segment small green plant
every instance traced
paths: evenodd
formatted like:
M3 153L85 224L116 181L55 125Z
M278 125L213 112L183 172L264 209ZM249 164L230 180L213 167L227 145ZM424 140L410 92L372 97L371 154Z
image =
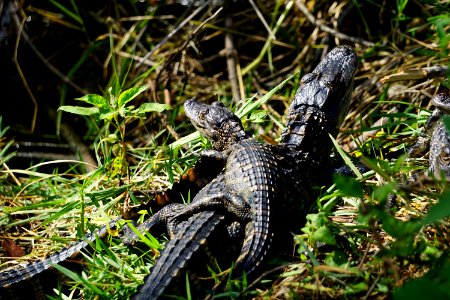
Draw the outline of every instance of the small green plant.
M112 88L108 89L109 98L96 94L88 94L75 100L82 101L92 105L91 107L71 106L60 106L59 110L85 116L91 116L97 120L106 122L107 127L110 123L115 128L119 135L115 134L109 134L102 140L112 144L112 153L114 157L112 164L112 172L111 177L118 175L124 175L128 167L126 156L126 147L124 141L125 139L126 125L138 117L142 117L149 112L161 112L170 109L169 105L157 103L145 103L136 108L132 105L126 105L131 101L144 92L148 88L145 86L138 86L126 90L117 95L112 94Z

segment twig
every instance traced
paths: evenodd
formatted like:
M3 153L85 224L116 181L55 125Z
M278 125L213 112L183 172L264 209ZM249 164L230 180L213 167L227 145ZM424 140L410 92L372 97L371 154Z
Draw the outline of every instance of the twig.
M17 185L20 186L21 186L21 183L20 182L14 174L9 168L6 163L3 163L3 166L8 173L12 178Z
M132 54L118 50L115 50L115 54L123 57L132 59L137 61L141 64L144 64L148 66L153 67L158 64L155 64L157 63L147 60L146 60L141 57L137 55Z
M239 87L237 79L237 75L236 64L237 66L236 57L236 48L235 50L232 34L229 32L225 32L225 49L227 66L228 74L228 78L231 85L232 95L235 102L238 103L241 101L243 95L241 95L239 91ZM231 28L233 23L232 16L229 12L229 7L227 4L227 12L225 22L225 28Z
M208 5L211 0L207 0L202 6L198 7L195 11L182 21L179 24L179 25L164 38L149 52L143 57L141 62L140 62L134 67L136 68L140 67L142 65L142 61L146 61L149 57L153 55L153 53L163 45L172 37L179 31L191 20L201 11Z
M364 300L369 299L370 294L371 294L374 289L376 285L380 280L382 275L382 273L380 272L377 277L372 284L366 294L362 299Z
M327 26L321 21L317 19L310 13L308 9L303 3L301 0L296 0L296 4L298 8L302 11L310 22L321 30L330 34L340 39L347 40L348 40L355 43L360 43L366 46L370 47L374 46L374 43L367 41L363 39L357 38L341 33L334 29Z
M273 40L276 40L275 34L273 32L270 27L267 23L264 17L257 6L256 5L253 0L248 0L250 4L251 4L257 15L268 32L269 34L269 38Z
M23 29L21 25L20 33L19 36L24 36L22 37L28 45L36 55L44 64L45 66L65 83L69 85L82 94L87 94L88 92L74 83L71 79L61 72L46 59L43 55L34 45L31 41L27 33L21 29ZM13 14L13 18L17 24L21 24L19 20L15 14ZM17 58L17 53L18 44L14 56L15 61ZM24 17L23 24L27 18ZM19 37L18 38L17 44L19 40ZM34 101L36 101L33 96ZM18 61L17 64L18 66ZM36 110L37 112L37 107Z
M250 283L243 291L241 291L240 295L244 294L246 292L251 289L259 282L267 276L277 272L284 269L293 263L286 263L275 267L267 271L262 274L257 278Z
M161 121L164 125L168 131L175 140L179 140L180 138L180 136L179 135L169 123L166 116L164 115L161 116Z
M398 72L400 73L392 74L384 77L379 81L383 84L390 82L408 80L429 79L438 77L442 77L450 75L450 68L446 66L436 65L434 66L414 69Z
M11 1L9 6L10 12L18 28L18 35L16 41L14 52L13 60L19 75L25 88L31 99L34 107L32 120L31 121L31 127L30 131L33 133L34 132L37 116L38 108L38 104L34 95L30 88L26 79L19 64L18 59L18 51L20 39L21 35L22 36L26 37L26 34L23 29L26 19L24 17L22 22L20 22L16 14L12 12L13 8Z

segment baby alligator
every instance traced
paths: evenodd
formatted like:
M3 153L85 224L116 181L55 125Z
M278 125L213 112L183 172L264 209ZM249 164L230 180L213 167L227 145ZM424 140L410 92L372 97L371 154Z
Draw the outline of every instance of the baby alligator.
M196 128L212 141L214 150L204 151L202 155L226 161L225 172L210 184L206 186L193 200L190 205L169 205L153 216L151 222L156 223L163 222L167 224L169 233L173 236L181 220L186 219L199 212L207 210L216 210L223 213L230 212L240 221L244 223L251 221L247 227L251 227L254 237L251 242L247 242L249 251L245 249L246 253L253 253L254 258L250 258L246 255L236 263L236 267L251 273L256 266L253 260L260 262L269 249L273 235L271 214L276 207L271 207L272 202L283 201L283 195L276 195L275 191L282 190L283 182L282 172L272 147L260 143L248 137L244 131L240 120L228 109L218 102L209 105L191 100L185 102L186 115L190 118ZM158 275L152 272L140 290L137 299L157 298L159 294L155 292L165 282L169 282L171 272L160 275L161 278L168 278L161 281L154 281ZM201 193L218 183L222 184L219 189L214 189L214 193ZM160 260L164 260L167 255L164 251ZM178 265L172 265L173 269L178 269ZM159 260L155 266L160 265ZM178 274L178 270L172 273Z
M170 206L154 216L143 228L147 229L156 223L163 222L167 224L169 232L174 232L180 219L191 216L199 211L214 209L218 215L223 207L234 213L243 223L250 214L251 222L246 225L246 238L236 265L237 273L244 271L251 275L263 261L272 244L274 220L272 215L278 215L282 208L289 210L286 197L301 192L300 197L309 198L303 192L308 189L298 183L312 182L305 171L313 164L313 159L328 160L331 150L331 142L327 134L337 135L337 130L348 110L356 64L356 55L351 48L343 46L331 51L311 74L305 75L288 113L288 125L282 136L282 145L275 147L261 144L247 137L237 117L218 103L208 105L189 100L185 104L186 114L201 133L211 140L214 150L206 151L202 154L227 161L224 173L225 180L224 194L219 197L198 197L188 206ZM136 299L157 298L163 290L158 288L163 281L167 287L173 273L179 275L179 267L175 263L166 270L172 270L156 276L162 262L168 262L167 256L173 254L164 252L138 294ZM245 201L251 206L249 212L245 206ZM203 226L212 229L206 222ZM201 212L190 219L201 216ZM303 180L293 176L302 176ZM303 202L297 206L303 207Z

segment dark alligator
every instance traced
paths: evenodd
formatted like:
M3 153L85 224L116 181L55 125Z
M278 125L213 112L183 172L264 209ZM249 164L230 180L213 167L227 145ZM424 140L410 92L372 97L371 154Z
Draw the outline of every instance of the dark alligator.
M283 201L283 196L276 195L275 191L283 189L283 173L279 166L278 159L271 146L262 144L248 137L244 130L240 121L231 111L218 102L209 105L191 100L185 102L186 115L190 118L196 128L212 142L214 150L204 151L202 155L226 162L224 173L201 191L189 205L176 204L167 206L150 219L150 223L155 224L165 222L170 236L175 236L180 222L201 211L210 210L224 213L229 212L244 223L251 221L247 227L251 227L252 237L245 245L243 249L248 253L253 253L256 261L260 262L267 252L271 244L273 234L271 213L277 208L270 206L272 202ZM160 274L152 272L138 292L137 299L152 299L160 296L159 291L163 292L163 286L171 281L171 274L179 274L179 265L184 266L186 262L176 258L172 258L178 262L168 267L171 271ZM246 255L236 263L237 268L243 265L242 269L250 273L257 265L247 265L249 261ZM167 256L173 256L173 252L164 253L157 262L155 269L162 269L160 261L168 261ZM219 184L221 188L214 188L213 193L209 192L211 186L215 187ZM214 229L207 224L198 224L203 227ZM200 243L190 241L194 246ZM178 241L173 244L184 244ZM182 235L182 240L187 239ZM197 250L192 248L191 252Z
M87 248L91 244L98 238L103 238L108 234L108 230L114 227L119 219L116 219L89 234L75 243L66 248L64 248L42 260L38 260L30 263L23 267L9 270L0 273L0 299L47 299L46 296L56 284L57 276L52 276L47 272L54 269L53 265L58 264L66 260L79 254L82 250ZM50 278L54 278L55 283L51 285Z
M336 136L340 126L348 111L353 87L353 82L357 64L357 58L354 50L347 46L339 46L330 51L311 73L305 74L302 79L300 85L288 110L287 117L287 124L286 129L282 133L280 145L288 148L303 155L307 153L321 160L328 159L331 152L332 146L331 140L329 134Z
M429 171L437 177L439 177L443 174L445 176L450 176L450 135L442 119L443 116L450 116L450 97L448 93L439 93L432 97L432 104L436 107L427 121L425 125L426 137L419 137L417 142L409 151L409 155L412 157L417 157L424 154L429 150Z
M354 78L357 65L357 57L353 49L347 46L339 46L330 51L311 73L305 74L302 78L300 85L288 110L287 117L287 126L282 133L279 146L287 149L287 156L291 157L294 163L288 171L293 173L294 182L299 183L301 189L307 187L306 195L311 193L310 186L321 186L327 182L327 172L334 170L331 167L327 168L322 166L332 166L330 157L333 147L329 134L335 137L349 109Z
M331 51L311 74L305 75L289 110L287 127L282 136L281 144L275 147L261 144L246 135L239 120L227 109L217 102L210 106L189 99L185 104L186 113L196 128L212 142L214 150L204 151L202 155L226 161L224 177L223 195L208 197L199 194L189 206L180 205L170 206L162 210L139 229L146 230L159 223L165 223L172 238L169 250L163 252L151 273L138 293L135 299L156 298L163 293L165 288L181 271L180 266L186 268L188 256L169 257L175 254L174 248L187 246L189 240L195 247L186 250L190 255L198 249L201 242L194 240L199 229L190 222L192 233L187 230L188 235L174 234L180 221L192 216L188 221L198 218L206 220L201 214L221 216L224 208L234 214L242 223L251 215L251 220L246 227L246 239L236 263L237 274L244 271L250 276L264 260L272 244L275 223L273 216L283 210L289 211L287 198L297 194L296 205L300 210L311 203L305 199L312 198L307 192L310 188L302 185L316 181L320 182L321 178L308 178L308 168L328 160L333 146L328 134L335 136L340 125L348 110L357 63L354 51L350 47L342 46ZM207 223L197 222L197 226L213 230L219 222L215 222L213 227ZM208 232L203 232L202 241L206 240ZM252 207L248 212L245 201ZM162 272L162 264L169 264ZM285 191L282 195L279 191Z

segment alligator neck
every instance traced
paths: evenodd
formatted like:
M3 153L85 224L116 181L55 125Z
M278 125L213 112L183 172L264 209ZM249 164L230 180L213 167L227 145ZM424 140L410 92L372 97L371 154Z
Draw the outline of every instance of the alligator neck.
M233 145L241 141L250 137L243 129L241 124L237 122L230 123L225 123L222 127L218 135L216 140L212 140L212 145L215 150L222 151L229 149Z

